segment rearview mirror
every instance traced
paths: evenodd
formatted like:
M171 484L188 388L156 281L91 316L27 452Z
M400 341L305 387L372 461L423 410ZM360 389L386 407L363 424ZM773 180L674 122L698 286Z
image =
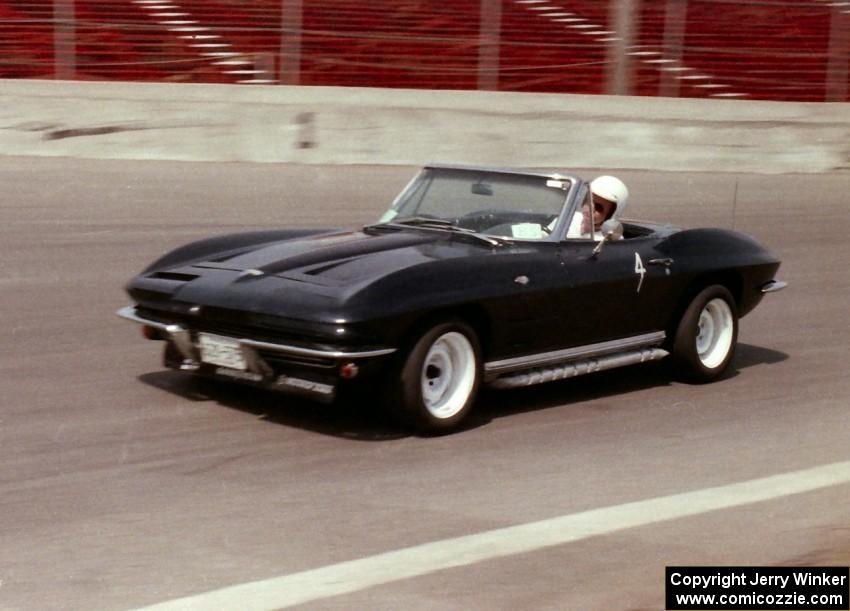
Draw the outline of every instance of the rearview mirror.
M605 240L621 239L623 235L623 228L622 223L615 219L609 219L604 222L601 227L601 232Z
M622 223L615 219L609 219L603 223L600 229L603 238L596 246L593 251L592 256L598 255L601 251L605 243L612 240L621 239L623 235L623 228Z

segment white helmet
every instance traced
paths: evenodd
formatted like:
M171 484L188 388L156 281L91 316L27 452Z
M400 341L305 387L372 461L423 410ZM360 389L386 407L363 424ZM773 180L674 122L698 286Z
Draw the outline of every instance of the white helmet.
M591 192L595 195L616 204L616 208L613 216L617 217L621 215L625 208L627 203L629 193L625 184L619 179L613 176L605 175L596 178L590 183Z

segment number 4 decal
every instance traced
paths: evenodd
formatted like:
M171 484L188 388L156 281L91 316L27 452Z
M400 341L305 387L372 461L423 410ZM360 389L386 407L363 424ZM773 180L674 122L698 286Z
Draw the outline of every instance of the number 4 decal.
M639 293L641 289L644 278L646 273L646 269L640 256L636 251L635 254L635 267L634 269L635 273L640 275L640 279L637 288L637 293Z

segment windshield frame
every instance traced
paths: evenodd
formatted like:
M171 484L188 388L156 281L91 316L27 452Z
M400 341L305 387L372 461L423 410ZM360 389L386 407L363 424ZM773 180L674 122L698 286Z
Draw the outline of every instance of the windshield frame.
M484 174L533 178L550 181L557 181L564 186L545 185L563 191L563 198L552 232L542 237L534 238L497 234L490 234L485 231L475 232L479 235L491 237L500 241L536 243L562 241L570 222L580 193L585 192L581 187L585 182L573 175L554 172L539 172L487 167L430 164L423 167L408 183L394 199L390 207L383 215L377 225L402 225L405 217L389 216L392 212L409 203L412 198L422 198L427 192L432 182L440 171L449 171L453 173L467 172L473 177Z

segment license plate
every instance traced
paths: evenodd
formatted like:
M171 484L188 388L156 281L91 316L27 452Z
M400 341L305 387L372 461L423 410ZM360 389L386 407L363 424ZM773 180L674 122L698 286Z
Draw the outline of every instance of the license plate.
M198 333L198 346L200 353L201 361L219 366L243 371L247 369L246 361L238 341L231 338L204 333Z

